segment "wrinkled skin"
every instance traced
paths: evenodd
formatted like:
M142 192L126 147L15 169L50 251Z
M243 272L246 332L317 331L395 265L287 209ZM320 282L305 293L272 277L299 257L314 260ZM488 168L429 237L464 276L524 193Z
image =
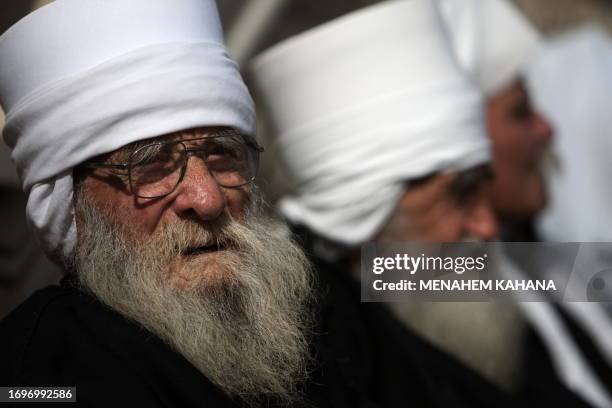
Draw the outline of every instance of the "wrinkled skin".
M115 221L130 235L137 241L152 236L164 225L170 225L178 220L190 219L202 224L215 221L225 215L239 221L244 219L250 199L250 187L226 188L219 186L206 167L205 162L190 155L184 178L174 192L160 199L141 199L131 194L127 176L107 169L97 169L80 175L80 181L89 201L96 207L104 209L110 207ZM218 130L216 127L207 129L194 129L180 134L163 136L154 140L158 141L193 138ZM124 162L129 154L129 149L125 148L92 160L97 162L118 163ZM187 277L172 276L177 282ZM177 267L182 260L176 259ZM181 268L171 268L171 270L181 270Z
M141 199L134 196L130 193L127 183L127 177L120 175L115 175L105 169L96 170L82 180L89 198L101 208L105 208L105 203L113 203L114 218L128 226L133 231L149 235L155 232L162 223L171 223L174 218L193 218L204 222L217 219L224 212L239 220L243 218L249 198L249 188L223 188L218 185L202 161L190 156L185 177L173 193L160 199ZM194 137L216 129L200 129L192 131L193 135L188 134L167 136L157 139L162 141L183 138ZM104 158L109 163L123 162L127 155L125 151L119 150Z

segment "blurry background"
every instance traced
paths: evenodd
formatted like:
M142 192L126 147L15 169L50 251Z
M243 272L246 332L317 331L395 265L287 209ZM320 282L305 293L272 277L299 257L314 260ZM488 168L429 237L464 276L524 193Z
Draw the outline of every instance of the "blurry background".
M219 0L218 4L226 32L228 45L235 58L245 67L252 56L283 39L351 11L381 1L377 0ZM60 271L47 260L38 248L34 238L26 226L24 212L25 200L10 160L8 148L0 140L0 319L35 289L60 279ZM596 23L612 31L612 0L514 0L526 14L546 36L551 37L585 22ZM265 149L260 176L260 184L264 193L272 203L277 200L290 187L290 183L277 160L265 121L265 112L260 105L259 110L260 119L259 134ZM0 33L31 11L49 2L51 0L4 0L0 14ZM3 123L3 116L0 111L0 128ZM249 81L247 72L244 77Z

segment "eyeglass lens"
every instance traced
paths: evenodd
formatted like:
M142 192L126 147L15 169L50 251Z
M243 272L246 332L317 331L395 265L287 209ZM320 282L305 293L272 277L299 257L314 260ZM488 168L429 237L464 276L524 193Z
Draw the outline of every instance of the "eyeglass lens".
M172 192L180 182L184 174L187 161L187 155L191 154L204 161L210 173L220 186L229 188L242 186L252 181L256 174L258 163L258 152L248 146L240 135L227 135L201 139L191 145L186 142L157 143L144 146L136 150L130 157L130 182L133 194L142 198L154 198L163 196Z

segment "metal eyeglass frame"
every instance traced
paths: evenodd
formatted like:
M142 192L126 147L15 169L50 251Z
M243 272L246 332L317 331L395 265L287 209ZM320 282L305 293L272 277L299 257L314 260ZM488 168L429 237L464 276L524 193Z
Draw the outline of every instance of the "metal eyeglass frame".
M238 188L251 183L255 180L259 167L259 159L260 153L264 152L264 148L262 147L252 138L233 131L224 130L206 136L188 139L160 142L153 142L140 147L133 151L128 158L127 162L114 164L108 163L83 163L80 167L92 169L108 168L113 169L127 170L130 190L133 195L139 198L146 199L159 199L167 196L173 193L183 180L187 167L189 154L201 151L201 148L188 148L183 142L188 142L213 139L223 137L241 137L247 146L256 152L255 159L255 170L253 176L247 181L241 184L233 186L224 186L215 179L220 186L227 188ZM168 145L171 144L182 144L184 155L181 169L181 173L178 180L172 189L167 193L157 196L148 197L135 194L132 182L132 168L135 166L131 162L133 157L142 149L157 145Z

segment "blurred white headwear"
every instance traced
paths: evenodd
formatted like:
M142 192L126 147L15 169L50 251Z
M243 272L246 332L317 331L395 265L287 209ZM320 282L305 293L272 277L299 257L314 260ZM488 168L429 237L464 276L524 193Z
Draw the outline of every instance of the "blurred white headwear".
M295 194L280 201L281 212L292 222L306 226L323 237L348 245L356 245L372 238L386 222L406 189L407 181L437 172L464 170L489 160L489 146L483 128L481 95L461 73L452 56L438 12L430 0L402 0L384 2L350 14L289 39L258 56L253 65L254 78L268 107L277 132L279 148L295 183Z
M69 261L76 242L76 230L72 204L73 186L72 169L84 161L136 141L184 129L203 126L231 126L251 136L254 132L254 107L237 67L226 53L215 0L57 0L25 17L0 37L0 103L7 114L3 136L8 145L14 149L12 155L28 198L27 215L48 254L63 262Z
M493 95L507 87L522 75L525 68L537 50L540 39L536 30L521 12L508 0L436 0L450 35L454 50L461 65L473 78L487 96Z
M588 26L570 32L546 44L530 69L528 76L535 102L540 110L552 121L556 130L554 149L560 168L550 170L546 173L551 205L540 215L539 223L540 231L545 239L555 241L571 241L586 242L599 241L612 242L612 186L610 182L612 163L610 156L612 149L612 131L610 127L612 83L612 40L607 32Z

